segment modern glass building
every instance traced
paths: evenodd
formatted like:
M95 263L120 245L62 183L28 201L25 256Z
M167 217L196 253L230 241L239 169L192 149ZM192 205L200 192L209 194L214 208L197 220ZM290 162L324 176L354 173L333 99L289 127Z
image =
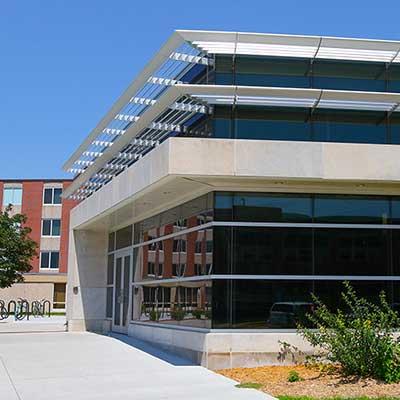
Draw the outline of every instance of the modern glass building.
M116 331L136 336L184 354L211 368L275 362L282 339L309 350L295 332L295 327L313 308L312 292L333 308L343 307L340 296L343 281L350 281L359 293L375 302L383 289L394 309L400 307L400 168L399 157L400 131L400 42L355 39L228 32L176 31L65 164L65 169L75 173L75 180L63 195L81 201L71 214L68 298L69 330Z

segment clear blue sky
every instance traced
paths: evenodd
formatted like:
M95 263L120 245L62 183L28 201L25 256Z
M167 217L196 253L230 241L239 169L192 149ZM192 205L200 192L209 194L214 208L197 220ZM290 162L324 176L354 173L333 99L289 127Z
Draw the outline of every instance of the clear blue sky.
M121 0L3 0L0 10L0 178L32 178L69 176L62 172L61 165L89 132L135 76L175 29L204 29L362 37L400 40L400 0L379 1L365 0L306 0L302 1L268 0L161 1Z

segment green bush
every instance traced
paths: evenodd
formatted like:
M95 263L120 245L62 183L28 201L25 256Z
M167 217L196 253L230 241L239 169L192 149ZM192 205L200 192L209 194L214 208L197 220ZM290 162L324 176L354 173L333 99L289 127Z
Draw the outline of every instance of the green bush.
M316 307L314 312L308 315L308 319L312 322L316 330L299 326L299 332L318 352L314 357L314 361L326 361L339 364L343 373L347 375L355 375L363 377L370 377L391 383L400 381L400 338L395 338L394 333L400 325L400 320L398 314L392 310L386 299L384 292L379 295L379 304L373 304L363 298L359 298L349 283L344 282L344 291L341 295L344 301L347 311L339 310L332 312L320 299L313 295L313 299Z
M195 309L192 311L192 315L197 319L201 319L202 315L204 314L204 310L202 309Z
M149 313L149 319L152 321L158 321L160 317L159 312L156 310L152 309Z
M288 382L297 382L302 380L302 379L298 373L297 371L291 370L288 375Z
M186 314L185 310L183 308L179 307L175 307L175 308L171 310L171 318L178 321L183 320Z

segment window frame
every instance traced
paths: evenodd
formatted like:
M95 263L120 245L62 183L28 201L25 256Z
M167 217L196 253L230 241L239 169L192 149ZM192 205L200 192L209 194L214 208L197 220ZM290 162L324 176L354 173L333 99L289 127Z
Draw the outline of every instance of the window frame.
M62 191L62 187L44 187L43 190L42 201L42 205L45 206L62 206L62 200L61 195ZM61 190L60 197L60 203L54 203L55 193L56 188L57 190ZM46 190L51 190L51 203L46 203L45 200L45 196Z
M42 218L41 231L41 237L53 237L57 238L61 237L61 219L59 218ZM44 221L50 221L50 234L48 235L43 233L44 229ZM58 221L60 222L59 233L58 235L54 235L53 232L54 221Z
M60 251L58 250L41 250L40 253L39 268L40 270L53 271L58 271L60 267ZM42 267L42 259L43 253L48 253L49 257L48 262L48 266L46 267ZM53 255L53 254L57 253L58 255L58 264L57 268L55 268L51 267Z
M23 187L21 186L4 186L3 189L3 195L2 206L5 207L9 206L10 204L13 206L22 206L23 192ZM20 199L20 203L16 204L17 203L9 203L11 202L5 203L5 198L6 198L5 194L6 190L12 190L12 197L14 201L14 192L15 190L19 190L21 192Z

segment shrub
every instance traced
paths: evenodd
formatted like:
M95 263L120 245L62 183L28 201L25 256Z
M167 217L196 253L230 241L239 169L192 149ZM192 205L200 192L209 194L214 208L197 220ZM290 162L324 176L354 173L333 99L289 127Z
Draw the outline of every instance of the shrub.
M288 382L297 382L302 380L302 379L298 373L298 372L294 370L290 370L288 376Z
M160 317L159 312L156 310L152 309L149 313L149 319L152 321L158 321Z
M186 313L184 309L180 307L175 307L175 308L171 310L171 318L175 320L179 321L184 319Z
M201 319L202 316L204 312L204 310L200 309L195 309L192 311L192 315L197 319Z
M318 353L314 356L314 360L325 361L339 364L343 373L347 375L357 375L363 377L372 377L390 383L400 381L400 340L395 338L394 333L400 325L399 315L392 310L386 299L384 292L379 295L379 304L373 304L363 298L357 297L356 293L349 283L344 282L344 291L341 295L348 310L346 314L343 310L330 311L326 305L317 297L312 295L316 306L314 312L307 316L316 329L303 328L299 326L299 332L313 347L318 349Z

